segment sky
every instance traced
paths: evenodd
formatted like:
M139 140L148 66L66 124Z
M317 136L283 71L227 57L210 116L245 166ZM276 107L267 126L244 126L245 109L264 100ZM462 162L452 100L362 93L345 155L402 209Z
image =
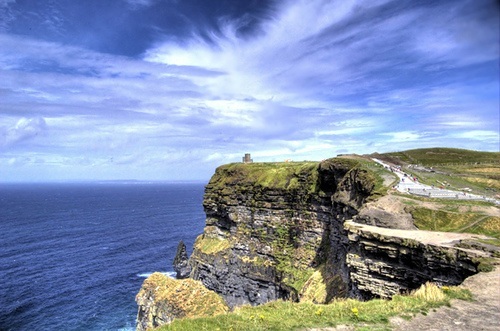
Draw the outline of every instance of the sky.
M0 182L88 181L97 180L208 180L218 165L240 161L244 153L251 153L254 161L320 160L347 153L365 154L431 147L448 147L499 152L499 70L500 8L497 0L416 1L412 0L112 0L0 0Z

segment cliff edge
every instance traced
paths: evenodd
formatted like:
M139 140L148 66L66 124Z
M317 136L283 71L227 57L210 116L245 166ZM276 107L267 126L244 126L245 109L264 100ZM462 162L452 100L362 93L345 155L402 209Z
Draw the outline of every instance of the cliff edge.
M460 242L480 237L461 234L442 240L436 239L443 235L435 234L431 236L415 229L408 215L371 207L373 201L388 190L391 174L375 168L367 161L356 159L334 158L319 162L227 164L218 168L206 187L203 204L206 215L206 225L203 233L196 240L193 252L189 259L190 277L202 283L206 288L219 294L230 308L244 304L257 305L278 299L327 303L338 297L368 299L377 297L388 298L395 294L412 290L429 281L453 285L459 284L467 277L476 273L482 259L491 256L489 252L460 247ZM141 296L138 295L139 312L144 311ZM138 316L139 324L149 325Z

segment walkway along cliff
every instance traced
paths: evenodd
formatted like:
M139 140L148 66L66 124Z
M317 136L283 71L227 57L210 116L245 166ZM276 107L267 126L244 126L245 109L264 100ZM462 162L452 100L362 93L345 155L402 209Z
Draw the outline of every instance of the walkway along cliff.
M206 215L206 225L203 233L196 240L193 252L189 259L190 277L221 296L230 308L244 304L258 305L273 300L281 299L319 303L327 303L336 297L352 297L362 299L378 297L389 298L394 294L414 289L428 281L454 285L461 283L465 278L478 272L479 260L490 253L484 251L461 248L456 245L472 235L458 234L451 240L444 239L434 232L432 238L440 239L432 241L419 230L403 229L396 216L381 210L370 210L366 204L384 190L383 180L366 166L366 162L352 159L335 158L320 162L266 163L230 164L219 167L206 187L203 204ZM157 318L163 313L158 307L179 307L175 301L164 303L164 297L155 292L160 287L149 285L138 294L138 330L159 325L170 318ZM187 315L181 311L176 317Z

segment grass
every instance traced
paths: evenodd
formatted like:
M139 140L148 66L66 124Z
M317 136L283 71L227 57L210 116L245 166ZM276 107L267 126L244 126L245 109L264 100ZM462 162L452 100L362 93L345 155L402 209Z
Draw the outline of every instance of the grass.
M404 166L409 164L423 166L429 169L432 168L432 172L420 170L414 167L405 167L405 171L410 173L418 178L420 182L430 185L441 186L452 189L461 190L466 188L471 189L474 193L482 195L494 195L500 191L500 153L494 152L484 152L459 149L445 148L431 148L429 149L418 149L399 152L373 155L386 161Z
M245 184L249 184L253 186L260 186L266 188L271 188L291 190L300 188L305 181L309 184L308 190L314 192L316 188L318 162L305 162L277 162L255 163L244 164L240 163L233 163L221 166L217 169L216 173L212 178L209 184L216 184L217 186L226 185L230 186L236 183L240 186L245 186Z
M468 212L453 212L440 209L440 210L414 206L415 207L410 207L412 216L417 227L422 230L453 232L464 232L485 235L500 239L500 217L488 216L480 213Z
M232 163L218 167L214 175L208 185L211 189L219 189L224 194L230 195L236 186L239 190L254 190L259 188L284 190L292 192L298 195L306 195L315 194L320 191L319 184L319 172L320 162L304 161L302 162L276 162L254 163L245 164L239 163ZM392 185L384 184L384 177L395 175L371 161L361 158L333 158L321 162L328 166L332 166L333 168L345 170L346 173L356 171L356 178L357 182L367 189L372 199L386 194L388 189Z
M231 247L230 240L216 238L208 237L204 235L199 235L195 242L194 248L205 254L214 254L225 250Z
M167 305L170 311L175 312L179 315L187 317L211 316L226 313L230 310L222 298L214 292L209 290L200 282L189 278L180 280L171 278L161 273L154 273L145 280L141 289L136 298L148 300L152 298L157 306ZM203 301L203 305L199 304Z
M430 310L445 305L449 305L451 299L460 299L471 300L471 295L469 291L455 287L444 287L440 289L432 284L425 284L423 288L409 295L395 295L392 300L383 300L379 299L363 302L351 299L337 300L327 305L318 305L310 303L294 303L286 301L276 301L256 307L247 306L239 307L230 313L212 317L176 320L171 324L162 327L158 330L181 330L185 331L196 330L221 330L246 331L273 330L277 331L284 330L298 330L309 328L333 327L341 324L346 325L354 325L359 330L389 330L388 323L390 318L394 316L402 316L409 317L421 313L426 314Z
M424 149L416 149L399 152L389 153L382 154L382 155L404 163L417 164L424 166L448 165L481 164L485 163L490 164L500 164L500 153L476 151L462 149L448 148L426 148Z
M374 200L382 196L386 195L389 188L397 184L399 181L398 177L393 173L383 167L379 164L375 162L362 159L359 161L361 167L369 172L373 176L375 184L370 197L370 200ZM393 180L389 183L385 183L384 178L392 178Z

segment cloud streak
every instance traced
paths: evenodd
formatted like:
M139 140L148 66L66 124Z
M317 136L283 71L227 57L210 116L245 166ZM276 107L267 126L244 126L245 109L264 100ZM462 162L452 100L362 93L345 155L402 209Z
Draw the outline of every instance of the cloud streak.
M216 28L201 31L194 26L189 37L164 36L149 45L138 58L101 52L81 46L8 33L9 22L2 28L0 58L0 150L0 166L6 169L7 180L33 180L35 171L47 179L137 178L142 179L207 179L218 164L239 160L241 153L252 152L255 160L270 161L313 159L318 160L340 153L369 153L421 147L443 146L491 150L498 150L498 37L498 12L490 10L496 5L490 1L437 2L430 4L394 1L334 1L284 1L253 21L250 14L234 17L226 14L218 18ZM160 4L154 1L127 1L134 11L148 12ZM15 2L2 2L0 8L8 10ZM57 178L50 174L57 168L63 170ZM252 29L242 32L251 22Z

